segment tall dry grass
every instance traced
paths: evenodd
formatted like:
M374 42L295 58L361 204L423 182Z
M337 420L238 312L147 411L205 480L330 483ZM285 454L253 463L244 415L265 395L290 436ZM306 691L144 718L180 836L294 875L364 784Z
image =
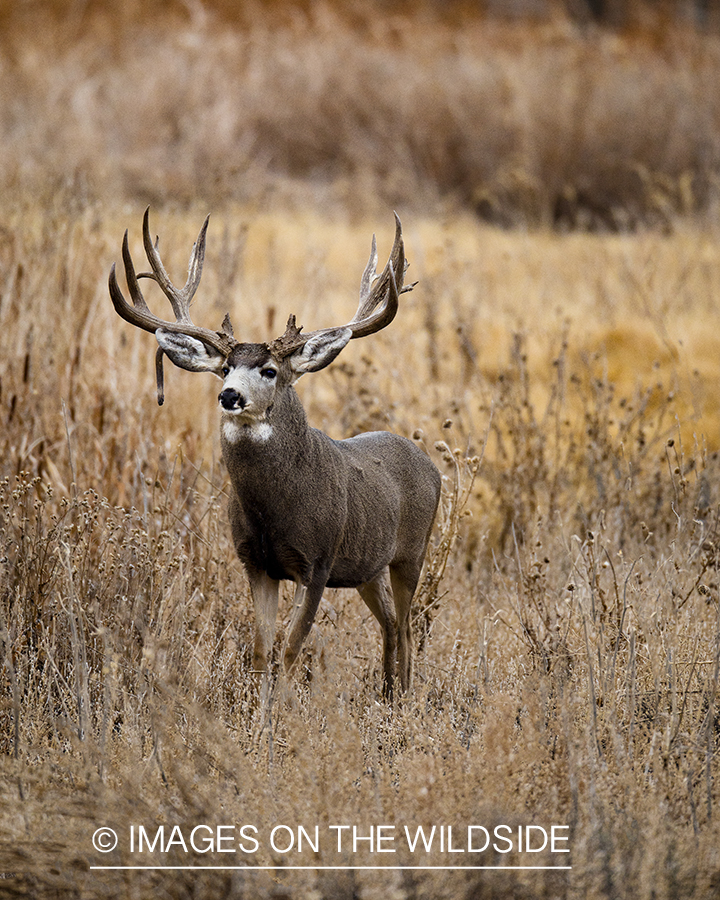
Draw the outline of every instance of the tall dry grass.
M225 520L226 476L219 461L213 384L177 369L167 373L167 405L155 407L151 339L117 321L106 296L106 276L126 223L139 259L139 218L90 206L74 215L60 202L41 218L34 204L4 223L0 304L0 535L0 636L2 652L0 871L7 896L269 896L372 896L710 897L720 876L717 854L718 499L717 412L699 403L693 365L717 378L717 363L690 324L711 307L720 273L715 247L698 232L616 238L509 235L467 221L406 223L412 271L421 281L390 330L347 349L334 367L300 385L311 420L340 436L377 425L419 436L447 476L443 510L417 612L417 684L413 697L392 712L380 700L378 630L353 592L328 591L299 678L279 682L267 724L258 737L250 661L251 603ZM367 251L368 225L348 226L319 214L256 217L238 209L213 218L197 319L213 325L232 302L235 324L253 339L267 338L293 309L310 328L346 316ZM411 852L398 840L393 858L336 848L329 825L452 828L457 839L468 825L568 825L571 870L477 871L469 866L528 861L519 856ZM259 852L229 862L268 866L441 865L465 863L460 870L96 870L95 865L224 865L225 853L129 852L130 825L189 829L201 825L255 825ZM201 215L153 214L170 273L182 273ZM319 853L275 853L268 841L277 824L323 830ZM110 855L94 851L91 836L101 825L117 829L122 841ZM555 865L566 858L544 852L531 862ZM392 239L389 221L379 233L381 251Z

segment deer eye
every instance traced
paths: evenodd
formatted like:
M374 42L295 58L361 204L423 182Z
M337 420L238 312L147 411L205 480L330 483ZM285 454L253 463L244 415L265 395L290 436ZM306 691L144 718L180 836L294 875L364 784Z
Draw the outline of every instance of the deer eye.
M267 367L262 369L260 374L265 378L272 381L276 377L277 373L276 369L271 367Z

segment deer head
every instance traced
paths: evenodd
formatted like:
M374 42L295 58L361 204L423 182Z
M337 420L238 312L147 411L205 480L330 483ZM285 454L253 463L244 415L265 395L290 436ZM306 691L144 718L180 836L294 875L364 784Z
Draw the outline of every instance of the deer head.
M374 235L369 261L362 276L358 309L348 324L304 333L293 315L289 317L285 332L269 343L255 344L241 343L235 339L229 315L225 315L220 331L215 331L195 325L191 320L189 308L201 278L209 217L205 220L191 253L186 284L182 289L173 285L161 260L157 240L153 244L149 229L149 208L143 217L143 240L151 271L137 274L128 248L128 232L123 236L122 255L132 305L128 303L118 285L113 264L109 279L109 291L116 312L131 324L154 333L159 345L156 357L156 370L159 405L164 401L163 355L179 367L194 372L210 372L225 381L218 399L225 413L248 419L260 417L271 407L277 390L295 382L303 374L325 368L351 340L373 334L390 324L397 313L399 293L411 290L414 284L403 286L406 264L400 219L397 214L394 244L386 266L379 276L376 270L378 258ZM140 278L152 279L158 284L170 302L175 316L175 322L159 318L151 312L139 287Z

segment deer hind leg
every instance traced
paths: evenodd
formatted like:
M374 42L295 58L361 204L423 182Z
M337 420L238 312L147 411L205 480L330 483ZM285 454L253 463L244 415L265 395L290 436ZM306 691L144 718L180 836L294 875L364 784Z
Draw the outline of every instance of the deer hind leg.
M388 699L392 698L393 688L397 657L397 635L396 616L390 592L390 587L388 579L388 570L386 567L375 579L359 586L358 591L363 600L379 623L382 631L383 647L383 692Z
M404 563L390 566L390 575L397 622L398 657L398 672L403 692L408 692L412 687L413 664L413 639L411 621L411 609L412 601L420 574L421 566Z

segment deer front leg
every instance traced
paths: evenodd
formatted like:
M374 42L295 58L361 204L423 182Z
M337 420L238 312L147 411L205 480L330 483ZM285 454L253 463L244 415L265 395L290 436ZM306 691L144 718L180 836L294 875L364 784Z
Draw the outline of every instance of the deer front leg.
M253 669L259 673L266 673L268 666L268 662L272 649L274 641L278 606L279 582L271 578L264 571L248 568L248 573L255 614L255 635L253 655Z
M327 572L323 572L314 574L310 584L306 586L298 583L294 599L294 607L284 655L284 668L289 672L295 663L315 619L327 580Z

